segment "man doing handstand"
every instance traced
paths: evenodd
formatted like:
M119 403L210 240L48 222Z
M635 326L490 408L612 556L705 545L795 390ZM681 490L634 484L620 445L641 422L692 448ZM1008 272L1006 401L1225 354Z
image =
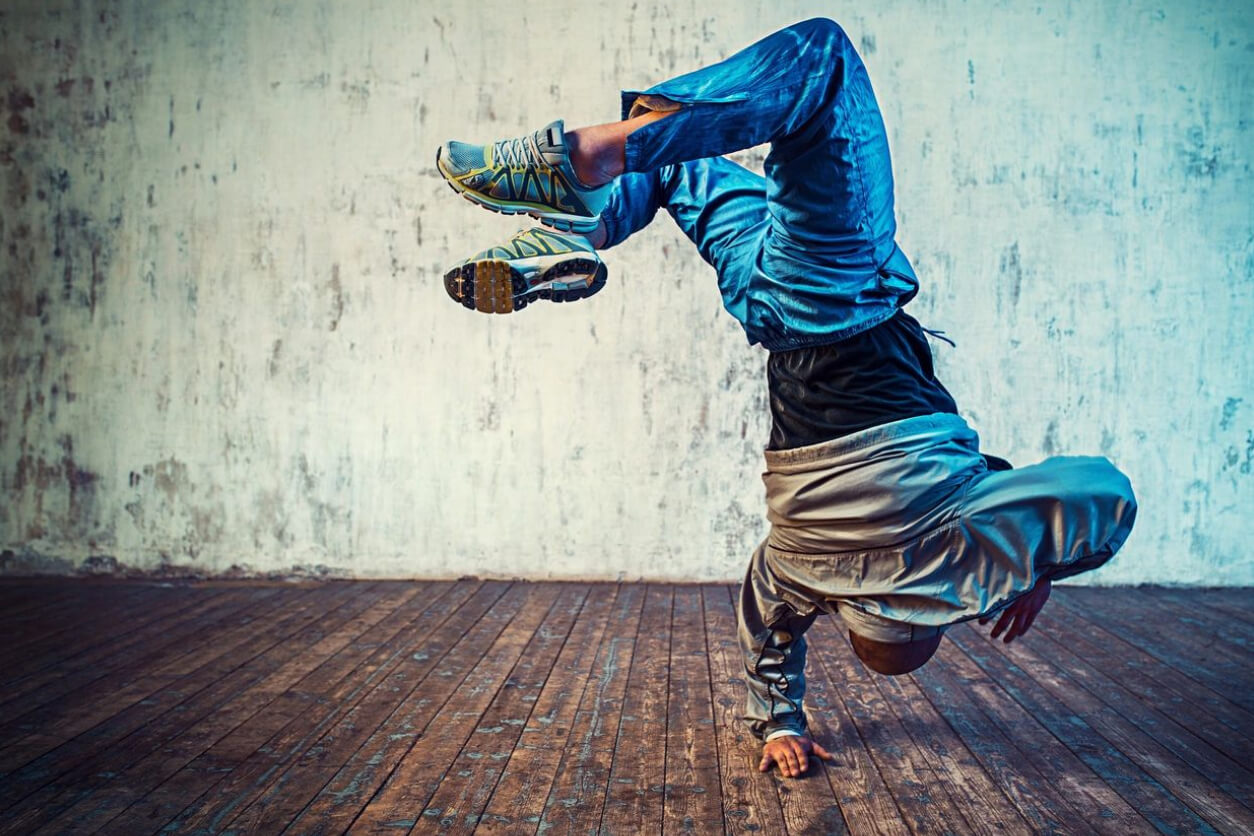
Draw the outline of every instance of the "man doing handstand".
M1055 580L1099 567L1113 556L1130 532L1137 509L1129 480L1103 458L1057 457L1020 469L980 452L978 439L935 374L923 327L902 309L919 290L915 271L896 243L892 177L886 133L865 67L840 26L819 18L783 29L719 63L622 97L623 120L567 132L560 119L530 135L480 146L450 140L437 151L438 169L455 191L490 210L533 215L543 223L458 264L445 275L445 289L458 303L485 312L513 312L536 300L573 301L600 291L607 273L596 251L618 244L648 224L663 206L716 271L724 306L742 325L750 343L765 347L772 427L765 455L769 534L752 556L738 601L738 623L748 687L746 718L764 746L760 767L796 777L806 770L808 755L831 756L808 737L804 703L805 632L820 612L841 617L857 655L872 671L901 675L927 662L951 624L1000 615L992 633L1010 642L1031 627ZM720 156L768 142L762 177Z

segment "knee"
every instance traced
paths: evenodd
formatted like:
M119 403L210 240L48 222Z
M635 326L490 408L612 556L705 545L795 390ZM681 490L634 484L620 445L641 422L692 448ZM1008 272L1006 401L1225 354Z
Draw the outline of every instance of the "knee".
M869 639L850 631L849 636L855 653L864 664L872 670L883 675L895 676L907 674L917 669L930 660L938 648L944 634L938 633L928 638L904 643L889 643Z
M814 18L792 25L783 31L793 43L789 52L789 61L797 65L796 69L811 72L820 68L834 70L841 65L840 58L852 49L848 36L836 22L827 18Z
M1135 500L1131 483L1127 476L1114 465L1110 460L1103 457L1095 457L1090 460L1094 469L1094 478L1115 498L1134 504Z
M1118 530L1129 531L1136 517L1137 505L1135 494L1130 479L1111 462L1102 456L1083 460L1087 463L1087 472L1082 483L1102 506Z
M1097 511L1101 518L1129 524L1136 512L1136 499L1130 480L1105 457L1070 456L1047 460L1041 472L1045 481L1044 486L1066 509L1080 513Z
M787 28L805 42L824 44L829 44L847 39L845 32L833 19L817 17L797 23Z
M1131 532L1137 514L1137 502L1130 480L1105 457L1074 457L1066 460L1058 482L1061 511L1072 527L1072 534L1059 566L1050 576L1058 579L1093 570L1105 564L1119 551Z

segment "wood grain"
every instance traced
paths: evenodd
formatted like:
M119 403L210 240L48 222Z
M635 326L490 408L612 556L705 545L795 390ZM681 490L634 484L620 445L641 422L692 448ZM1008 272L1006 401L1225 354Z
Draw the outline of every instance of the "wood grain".
M761 748L744 723L744 670L736 635L736 589L725 585L569 584L494 581L185 585L168 589L143 582L0 581L0 624L32 657L2 646L11 690L1 692L0 833L480 833L975 834L1254 833L1254 721L1247 596L1225 590L1059 589L1029 634L1007 647L970 623L952 627L934 660L908 676L873 675L853 655L840 619L821 616L809 633L806 708L813 736L837 756L795 780L757 771Z

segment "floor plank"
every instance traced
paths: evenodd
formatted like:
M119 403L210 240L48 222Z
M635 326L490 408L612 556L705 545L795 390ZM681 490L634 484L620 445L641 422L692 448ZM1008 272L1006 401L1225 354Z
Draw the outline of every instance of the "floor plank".
M1086 723L1123 752L1155 780L1172 788L1173 793L1195 812L1221 832L1240 832L1241 822L1248 820L1250 813L1241 803L1211 783L1190 764L1104 704L1043 656L1031 642L1016 642L1007 646L997 641L997 648L1061 702L1082 714ZM977 641L987 646L995 644L993 640L969 630L959 632L954 642L962 642L963 649L971 653L978 652ZM1094 787L1086 781L1075 787L1082 792L1092 792ZM1107 805L1108 797L1102 801L1102 809L1113 811L1114 805Z
M1214 829L1192 811L1166 787L1148 774L1135 762L1091 726L1085 716L1077 714L1064 700L1042 686L1026 671L1007 658L996 644L982 645L973 641L969 646L971 659L1030 716L1071 750L1108 786L1122 797L1160 833L1216 833ZM950 639L967 646L964 636L951 630Z
M474 694L477 698L449 703L431 723L435 730L418 740L380 791L354 823L355 832L388 832L387 822L412 819L423 822L423 829L473 831L479 816L521 734L532 707L557 658L586 599L587 589L570 586L560 590L554 600L547 596L533 600L528 615L538 614L542 606L550 607L542 619L518 618L511 624L515 635L502 634L498 658L486 657L461 690ZM448 762L443 774L430 764Z
M894 715L908 739L912 758L929 767L934 780L922 788L930 803L938 803L945 807L941 817L960 832L974 834L1019 833L1029 832L1031 828L1009 799L984 770L969 750L909 676L885 677L873 675L858 663L850 662L842 668L849 672L843 677L862 689L875 688L879 697L862 698L867 701L875 700L883 716ZM831 619L824 619L815 625L816 640L828 643L847 659L853 656L852 648ZM966 799L980 797L983 802L979 816L963 814Z
M1047 774L1038 768L1033 750L1022 751L1016 740L1028 744L1042 735L1032 728L1033 718L1014 711L999 693L961 664L961 652L943 642L932 662L910 675L938 712L947 720L982 767L1011 800L1036 833L1066 834L1074 832L1076 819L1083 820L1050 782Z
M226 794L214 827L242 829L249 822L265 817L269 808L295 809L291 828L300 833L345 832L427 724L520 609L527 592L522 585L487 583L443 621L433 618L423 621L421 633L410 633L389 643L390 656L383 676L373 678L372 687L340 718L326 718L311 729L293 729L292 736L303 731L317 743L304 746L278 770L266 769L254 778L259 790L247 803ZM433 615L443 615L446 611L440 607Z
M431 794L476 729L496 693L519 661L558 598L557 590L550 585L527 587L519 585L519 610L492 635L483 651L456 668L457 681L449 688L423 694L430 709L418 712L406 726L414 731L404 736L411 740L394 762L390 752L383 760L391 765L366 804L350 823L351 831L359 833L392 832L399 827L415 827Z
M667 732L667 703L669 698L671 631L674 590L670 587L649 585L617 724L617 738L607 776L601 779L601 768L590 769L590 762L602 768L605 761L593 761L600 754L591 747L570 750L572 765L580 773L579 780L556 782L542 821L542 831L555 830L559 833L585 832L589 824L607 833L633 833L660 832L662 828ZM603 802L596 800L594 788L605 787Z
M1237 607L1231 607L1218 595L1192 595L1189 591L1173 588L1133 588L1121 594L1132 602L1165 614L1181 628L1195 635L1206 635L1224 645L1237 655L1248 659L1254 646L1254 625L1247 620L1251 615Z
M380 635L374 632L380 625L406 612L406 606L433 590L433 586L425 584L393 584L381 589L377 599L367 607L334 630L329 624L324 635L317 643L290 659L261 687L250 689L243 698L219 717L218 731L227 731L205 747L182 745L183 756L194 755L180 764L175 772L151 791L136 800L114 820L109 823L109 829L127 833L154 832L201 794L214 773L221 774L228 764L238 764L296 716L293 709L302 703L284 701L287 696L328 681L352 667L365 651L355 656L348 653L363 636Z
M1065 588L1059 591L1060 604L1076 617L1092 622L1118 624L1121 633L1134 636L1138 645L1161 662L1178 670L1246 711L1254 711L1254 689L1243 686L1251 664L1250 659L1237 657L1216 646L1212 634L1185 627L1165 626L1166 620L1158 609L1145 605L1131 597L1135 590L1129 590L1127 595L1112 594L1108 589Z
M61 696L11 721L4 729L6 744L0 751L0 768L4 768L4 780L0 787L0 810L7 808L70 769L112 747L156 717L182 702L185 696L178 676L163 669L161 660L178 660L177 650L162 656L162 650L198 632L201 639L188 642L181 648L190 654L216 640L220 647L234 633L243 637L254 620L248 613L249 607L270 594L269 590L237 589L227 604L228 619L216 620L204 611L196 612L169 628L162 638L153 641L161 650L146 653L141 646L117 663L112 679L96 685L106 677L83 677L83 687L71 688Z
M609 676L585 676L581 672L615 670L622 658L615 648L622 640L615 634L630 633L632 640L643 597L642 586L617 587L601 586L594 589L533 709L474 832L480 834L533 833L537 830L560 763L567 749L576 745L593 748L593 731L599 731L604 739L604 724L589 720L592 710L586 707L581 716L577 713L581 705L602 705ZM606 628L612 622L613 632Z
M130 606L127 602L109 604L105 627L82 633L91 639L63 641L62 647L43 656L36 648L28 650L32 662L3 686L0 710L10 723L22 718L25 713L77 688L94 683L109 674L130 664L147 665L156 653L167 648L182 650L181 639L199 629L213 630L212 624L236 611L232 605L251 606L274 592L270 590L241 589L204 596L189 606L176 600L152 607L129 607L146 615L129 620L122 610ZM199 624L188 616L203 615Z
M192 591L173 589L156 593L139 586L111 590L96 584L84 584L81 592L57 594L54 587L39 595L33 595L31 601L10 611L5 610L0 621L0 634L5 638L0 650L0 687L8 688L17 679L27 676L36 669L57 664L61 660L55 651L60 648L78 648L78 643L65 641L79 632L115 637L123 634L122 623L127 617L142 622L150 619L153 607L163 609L169 604L161 599L185 599L196 594ZM143 608L132 606L139 600L145 603Z
M704 614L700 588L693 586L676 587L672 606L670 667L672 674L668 691L665 778L663 796L663 833L689 833L703 831L708 822L721 818L722 805L718 758L713 726L712 696Z
M853 661L845 643L834 636L811 631L810 651L820 663L835 696L843 702L844 706L911 831L915 833L953 834L970 832L969 825L949 797L944 785L933 771L879 691L868 683L859 663Z
M809 634L807 710L813 735L837 756L799 781L757 771L761 748L742 722L744 666L736 635L735 588L724 585L580 584L463 581L272 584L3 579L0 587L0 680L0 817L0 833L561 833L1014 834L1018 833L1254 833L1254 596L1247 590L1058 588L1030 634L1008 646L973 624L955 626L931 663L903 678L877 677L856 660L839 620L821 617Z
M178 663L177 667L188 669L167 688L169 709L147 721L107 749L99 750L22 803L5 814L15 824L33 823L35 816L48 820L47 832L69 832L79 829L74 823L82 814L106 819L116 813L129 788L119 780L133 764L159 752L168 742L186 730L203 725L219 705L244 689L254 686L266 671L266 665L249 666L306 625L349 600L353 590L345 584L337 589L312 589L295 606L261 611L261 615L240 625L225 642L229 651L194 669L195 660Z
M1043 629L1032 648L1051 661L1073 683L1087 690L1097 701L1088 704L1104 715L1116 716L1147 738L1172 752L1208 780L1247 807L1254 805L1254 772L1250 768L1249 751L1230 757L1195 733L1185 722L1183 715L1174 715L1141 700L1138 695L1089 661L1075 655L1072 648L1065 646Z
M616 740L620 735L629 675L634 667L647 589L638 587L624 597L618 621L611 624L594 661L561 758L540 812L537 832L575 833L596 832L602 821L612 759L616 751Z
M119 750L132 753L125 758L114 758L107 768L110 778L89 795L80 799L44 828L49 832L91 832L91 826L112 821L138 799L149 795L195 757L232 730L289 683L287 663L307 653L322 637L376 602L386 591L371 583L355 589L346 584L340 589L329 588L293 609L269 631L256 634L255 640L240 647L234 660L243 662L179 707L145 726L142 737L126 740ZM135 753L152 750L143 757L135 760Z
M1186 727L1210 744L1238 762L1254 763L1254 741L1246 730L1254 727L1254 714L1245 711L1179 672L1158 662L1127 637L1114 634L1097 624L1063 616L1059 609L1047 608L1038 619L1043 631L1067 651L1056 659L1069 670L1081 663L1087 663L1110 679L1122 684L1144 703L1182 721Z
M780 833L786 829L774 780L765 780L756 768L760 758L758 743L741 719L745 709L744 670L736 635L736 617L726 587L714 586L702 589L710 657L715 729L722 785L723 817L727 834ZM829 793L820 793L829 802L823 812L815 814L813 825L823 824L827 832L840 832L844 830L843 818Z

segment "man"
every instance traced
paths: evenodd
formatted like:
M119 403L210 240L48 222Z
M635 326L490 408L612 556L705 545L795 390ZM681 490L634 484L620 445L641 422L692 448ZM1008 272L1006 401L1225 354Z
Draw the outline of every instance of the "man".
M572 301L600 291L607 274L595 250L612 247L644 227L663 206L716 270L725 308L770 352L767 368L772 421L765 476L770 533L751 558L737 608L748 688L746 718L764 746L760 767L795 777L806 771L808 756L832 757L808 736L804 705L805 632L820 612L841 616L859 659L878 673L899 676L927 662L950 624L1001 614L992 634L1010 641L1026 632L1049 596L1051 581L1102 566L1126 540L1136 513L1129 481L1104 458L1055 458L1020 470L980 453L976 437L935 375L924 329L902 309L919 289L916 274L894 240L893 185L886 134L865 68L845 33L831 20L815 19L781 30L721 62L644 90L623 93L623 121L566 132L560 120L528 136L481 146L452 141L438 149L437 166L454 191L491 210L532 215L545 223L456 265L445 277L446 290L458 302L484 312L513 312L536 300ZM765 142L771 143L763 178L719 156Z

